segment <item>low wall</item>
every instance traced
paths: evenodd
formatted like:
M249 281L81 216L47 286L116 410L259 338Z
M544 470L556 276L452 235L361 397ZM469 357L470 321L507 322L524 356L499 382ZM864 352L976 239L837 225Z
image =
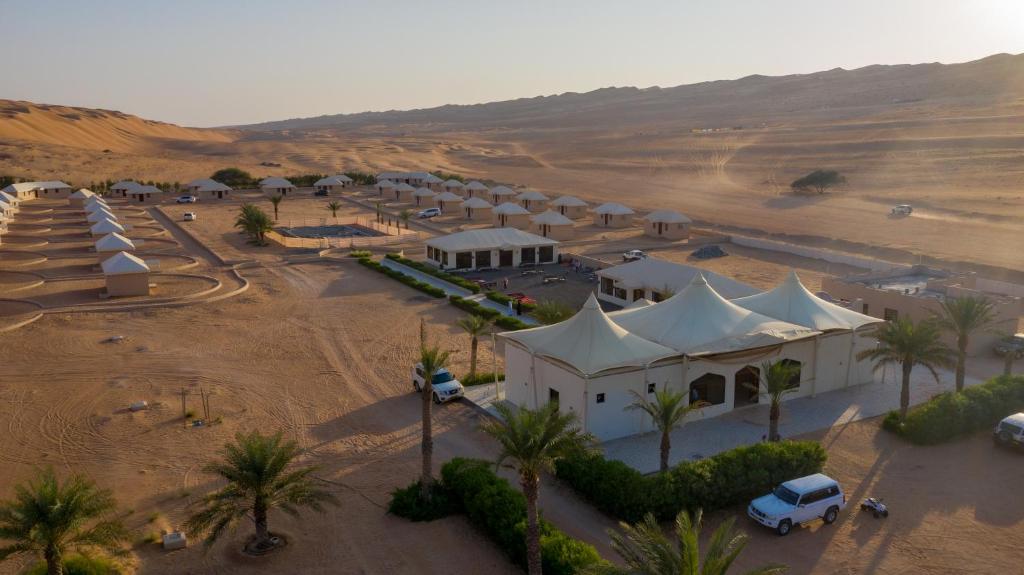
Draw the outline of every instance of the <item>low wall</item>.
M618 262L609 262L580 254L562 251L564 252L560 252L561 261L564 262L575 260L579 261L582 266L596 270L604 269L618 264Z
M395 226L379 223L372 219L357 217L353 218L335 219L335 218L292 220L287 221L287 227L342 225L357 225L386 235L369 237L344 237L302 238L285 236L276 231L271 231L266 234L266 238L288 248L322 249L337 248L359 248L397 244L419 238L419 232Z
M888 270L901 266L895 263L823 249L804 246L772 240L733 235L730 242L738 245L771 251L784 252L799 256L868 269L874 271L881 271Z

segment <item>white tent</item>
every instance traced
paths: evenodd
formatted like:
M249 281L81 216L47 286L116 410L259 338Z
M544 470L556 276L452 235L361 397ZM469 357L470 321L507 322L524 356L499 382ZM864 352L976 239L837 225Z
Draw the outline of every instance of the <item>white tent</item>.
M137 247L136 242L116 232L112 232L104 236L95 242L95 248L97 252L130 251L134 251Z
M109 205L105 201L96 198L92 198L84 203L83 209L86 213L90 213L94 212L98 210L110 210Z
M262 191L267 195L286 195L290 192L292 192L297 188L289 180L278 177L267 177L259 182Z
M489 194L491 201L495 204L503 203L518 194L513 190L503 185L499 185L489 190Z
M574 369L584 376L592 376L604 371L617 368L643 366L658 360L679 355L677 351L632 334L617 325L603 312L592 293L580 311L568 320L552 325L505 333L501 337L521 345L534 355L554 359Z
M434 204L434 199L438 194L426 187L422 187L415 190L412 194L412 198L417 206L430 206Z
M462 182L454 179L450 179L442 183L443 188L448 191L457 192L463 190L465 186Z
M527 209L516 203L506 202L497 206L492 210L493 218L493 225L496 227L506 227L523 228L528 226L530 213Z
M795 271L791 271L783 282L771 290L733 300L735 304L758 313L794 324L822 331L841 329L853 330L866 325L882 322L879 318L868 316L823 300L812 293L802 284Z
M102 207L89 213L86 217L86 221L89 223L96 223L105 219L109 219L117 222L117 217L110 211Z
M525 208L533 212L540 212L544 210L549 199L547 196L540 192L532 190L528 190L522 192L516 196L516 200Z
M9 204L13 206L17 206L22 200L15 196L4 191L0 191L0 200Z
M584 201L576 197L567 195L563 195L550 202L549 206L556 211L563 215L572 219L580 219L586 217L587 213L588 204Z
M565 240L572 239L575 231L573 221L567 217L557 212L551 211L550 209L530 218L531 222L531 231L543 236L558 240Z
M478 181L474 180L465 185L465 190L468 197L483 197L487 195L488 190L487 186Z
M101 265L104 275L114 275L138 273L145 273L151 271L148 265L141 259L134 255L123 252L120 252L104 261Z
M480 220L485 219L491 216L493 206L484 199L478 197L474 197L466 200L460 204L463 215L466 219L475 220Z
M76 199L84 201L91 197L95 197L95 194L90 190L83 188L75 192L70 195L68 199Z
M93 225L90 229L90 233L95 236L102 236L114 232L123 234L125 232L125 228L115 221L110 219L103 219Z
M692 223L691 219L680 213L672 210L658 210L648 214L644 219L651 222L674 223Z
M617 228L626 227L632 224L632 217L635 212L630 208L619 203L610 202L601 205L594 209L594 216L593 221L595 225L602 227L608 227Z
M817 330L774 319L751 311L728 301L712 289L702 275L698 274L689 286L664 302L637 309L624 310L611 316L616 323L630 332L692 356L737 351L778 344L815 335Z
M314 186L338 186L343 187L350 184L354 181L346 175L341 174L339 175L329 176L321 179L315 182Z
M394 187L394 193L396 201L405 202L411 202L413 199L413 194L417 188L405 183L400 183Z

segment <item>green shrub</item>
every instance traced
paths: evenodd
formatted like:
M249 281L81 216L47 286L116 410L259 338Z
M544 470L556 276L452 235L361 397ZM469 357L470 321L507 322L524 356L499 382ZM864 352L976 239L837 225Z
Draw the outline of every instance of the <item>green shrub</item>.
M453 506L466 514L473 525L484 533L506 552L512 561L522 567L526 566L525 526L526 520L526 501L524 496L495 474L493 464L479 460L454 458L442 467L442 481L453 501ZM566 575L580 572L604 563L594 548L590 545L569 537L547 522L541 520L541 541L543 569L545 574Z
M72 555L65 558L63 573L65 575L118 575L124 572L117 563L108 558L95 556L87 557L80 555ZM38 562L27 571L25 575L47 575L47 566L45 562Z
M514 299L502 293L493 290L486 292L486 297L491 300L503 305L507 305L511 302L515 301ZM533 311L536 307L536 303L529 303L525 302L520 305L524 311L529 312Z
M441 289L394 270L386 267L368 257L357 258L359 264L384 274L408 286L423 292L435 298L443 298L447 294Z
M420 497L420 480L412 484L404 488L399 488L392 492L392 498L389 504L388 513L414 521L430 521L444 517L452 512L447 490L441 484L437 483L432 487L430 500L425 502Z
M514 317L506 316L502 315L494 320L495 325L510 330L517 330L529 328L531 326Z
M390 253L385 256L394 261L422 272L433 276L465 289L475 294L479 293L481 289L479 285L462 277L444 272L430 265L403 257L395 253Z
M372 257L372 252L365 250L354 250L349 253L347 257L358 258L368 258Z
M451 304L472 314L477 315L491 321L498 326L508 330L517 330L531 327L517 318L506 316L497 310L482 305L475 301L470 300L454 295L450 295L449 300Z
M477 372L474 376L470 377L468 374L465 376L459 378L460 383L467 387L494 383L494 372Z
M683 509L693 510L699 508L709 512L750 500L767 492L781 482L821 471L827 456L819 444L807 441L783 441L757 444L736 448L702 460L680 463L666 473L645 476L621 462L607 460L597 453L558 460L555 474L602 511L623 521L637 522L649 511L662 521L672 519Z
M976 386L969 387L958 393L943 393L909 410L905 421L900 426L898 414L894 413L887 415L882 424L884 429L894 432L917 444L937 444L994 427L998 421L1010 414L1024 410L1024 376L1009 377L1001 376Z

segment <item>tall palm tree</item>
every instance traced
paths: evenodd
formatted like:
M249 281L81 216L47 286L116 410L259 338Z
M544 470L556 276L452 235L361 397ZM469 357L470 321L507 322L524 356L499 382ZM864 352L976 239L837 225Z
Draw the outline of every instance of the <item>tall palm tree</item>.
M61 484L51 468L39 472L34 481L15 487L15 500L0 502L0 539L10 542L6 547L0 547L0 560L19 554L35 554L46 562L48 575L62 575L65 558L67 552L100 550L116 554L122 552L121 545L129 536L122 523L111 515L117 507L111 491L97 488L93 482L80 475L73 476Z
M273 224L268 215L257 206L249 204L243 204L237 217L235 223L235 227L239 228L245 233L254 241L260 244L265 244L265 234L273 229Z
M864 350L857 354L858 360L869 359L875 361L875 371L891 364L900 364L902 372L902 383L900 399L900 413L901 421L905 419L909 407L910 379L911 371L915 365L920 365L928 369L938 383L939 379L937 369L952 367L951 352L940 340L940 329L933 320L924 320L916 324L911 320L901 318L882 324L873 335L878 339L878 346L872 349Z
M431 407L433 392L433 379L436 372L447 366L450 353L435 347L421 347L420 361L423 372L424 383L421 400L422 424L422 436L421 443L422 465L420 485L421 489L421 499L425 501L430 497L431 488L434 482L432 471L433 442L432 433Z
M556 403L550 402L536 411L522 407L515 409L503 403L494 404L500 418L485 422L481 427L483 431L497 440L502 448L497 464L506 466L517 471L527 503L527 520L526 539L528 571L529 575L540 575L541 569L540 525L537 505L540 485L540 472L552 470L555 460L585 450L594 438L578 429L575 413L561 414Z
M403 222L406 229L410 228L409 227L409 221L412 216L412 212L407 209L403 209L398 215L399 219Z
M563 303L551 300L541 300L535 307L532 313L533 316L544 325L550 325L562 322L568 319L574 315L573 309L567 305Z
M673 392L666 387L654 392L654 401L649 400L635 391L631 391L634 397L633 403L624 409L629 410L640 410L649 415L655 425L661 433L660 452L660 471L665 473L669 468L669 458L671 447L670 433L676 428L682 426L687 415L696 410L705 406L705 402L688 403L688 395L684 392Z
M734 530L735 517L728 518L714 531L705 554L701 556L699 537L702 525L702 512L698 509L692 518L687 510L682 510L675 519L675 542L669 539L652 514L648 513L641 522L634 525L621 523L622 533L609 531L612 547L627 565L627 569L611 568L611 573L657 575L726 575L747 544L748 536ZM747 571L747 575L766 575L784 573L787 568L781 565L768 565Z
M209 464L204 471L216 475L227 481L226 486L203 497L199 502L203 507L187 520L186 527L191 535L206 533L205 544L210 547L228 528L234 528L241 519L248 517L254 521L255 536L250 548L261 550L267 547L270 537L267 514L273 509L278 508L294 516L298 516L298 508L307 507L317 511L323 511L323 503L338 504L334 495L318 487L312 475L316 467L294 467L292 464L301 451L296 442L284 440L281 431L269 436L255 431L248 433L237 433L234 442L225 444L224 460Z
M764 361L761 366L761 388L747 384L750 389L769 399L770 404L769 425L768 437L770 441L779 441L780 437L778 432L779 422L781 415L781 403L784 395L797 391L798 387L791 384L792 380L800 374L800 368L793 364L779 360L775 362Z
M342 207L340 203L336 201L331 201L333 202L328 203L326 207L332 212L332 217L335 218L337 217L337 211Z
M279 218L279 206L283 199L284 195L279 195L273 196L270 199L274 209L274 219L276 222Z
M994 303L982 296L968 296L948 298L941 301L939 311L934 314L939 326L945 330L952 333L956 336L956 391L961 392L964 386L967 350L970 336L977 331L991 326L995 319Z
M478 315L470 315L459 320L456 324L465 331L471 337L470 372L470 378L474 378L476 374L478 351L479 336L485 334L491 322Z

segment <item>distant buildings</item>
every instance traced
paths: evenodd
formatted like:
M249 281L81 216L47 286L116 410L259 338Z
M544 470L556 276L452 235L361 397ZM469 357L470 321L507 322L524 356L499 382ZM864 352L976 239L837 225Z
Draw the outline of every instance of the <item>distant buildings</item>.
M558 241L512 228L492 228L488 229L470 230L433 238L426 240L426 260L442 269L458 269L469 270L483 268L495 268L518 267L525 264L553 263L558 261Z
M10 184L1 190L19 200L24 200L38 198L53 198L58 199L67 198L72 192L71 186L61 181L34 181Z

